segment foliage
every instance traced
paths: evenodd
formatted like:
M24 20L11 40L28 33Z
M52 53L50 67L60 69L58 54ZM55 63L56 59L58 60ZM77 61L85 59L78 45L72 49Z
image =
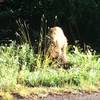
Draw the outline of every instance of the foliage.
M20 84L28 86L40 86L55 87L74 86L78 88L76 89L83 89L86 87L94 86L99 87L100 85L100 63L99 59L100 56L94 55L96 54L89 49L85 52L85 53L81 51L82 50L75 46L74 46L72 51L67 53L68 57L68 62L71 63L68 67L70 69L63 69L63 67L56 67L59 66L55 63L50 64L51 60L50 62L49 58L46 58L47 63L46 64L45 60L41 62L42 57L41 54L37 55L33 53L33 48L31 48L29 44L24 44L20 46L16 46L16 43L12 43L9 47L7 46L1 46L0 49L0 89L6 90L11 88L11 89L15 87L18 84ZM41 59L38 59L38 55L40 58ZM38 61L38 64L37 62Z
M17 81L18 69L18 56L16 56L16 50L14 46L13 45L12 43L10 46L11 47L4 46L6 47L2 46L0 48L0 89L12 88L16 85Z
M18 23L20 32L18 33L22 42L22 44L20 45L13 41L12 42L10 45L5 45L0 46L0 89L5 90L13 89L17 84L21 84L22 85L36 87L34 86L58 87L67 87L65 86L72 87L76 87L76 89L80 89L83 90L87 87L89 88L96 87L100 87L100 62L100 55L96 55L96 52L94 51L88 46L85 52L78 46L69 46L67 54L68 60L68 64L64 67L63 65L59 65L59 63L55 61L51 61L50 57L49 57L48 53L44 53L43 49L42 48L43 41L46 34L46 30L43 28L45 24L41 23L43 24L43 27L41 27L41 31L40 38L38 45L38 50L37 54L35 53L34 52L34 47L31 45L29 37L29 32L28 32L26 24L23 22L23 24L22 24L19 19ZM42 33L45 32L44 34Z

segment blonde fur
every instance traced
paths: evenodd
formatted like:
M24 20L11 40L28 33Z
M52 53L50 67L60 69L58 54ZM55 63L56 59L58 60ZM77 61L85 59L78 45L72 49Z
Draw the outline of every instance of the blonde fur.
M56 26L58 27L54 27L50 28L48 34L50 38L51 43L50 46L51 44L50 57L53 59L58 58L61 62L63 64L67 63L67 59L66 52L67 45L68 45L66 36L65 36L63 31L60 27Z

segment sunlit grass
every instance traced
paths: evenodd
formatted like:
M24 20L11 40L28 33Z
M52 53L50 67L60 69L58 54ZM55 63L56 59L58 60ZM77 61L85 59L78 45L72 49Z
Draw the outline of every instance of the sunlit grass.
M23 85L26 87L31 87L29 88L36 87L55 88L57 88L57 91L66 91L67 88L67 90L82 91L89 91L98 90L96 89L100 88L100 55L96 55L96 52L91 49L92 48L87 48L87 49L83 51L80 47L77 46L68 46L68 50L67 54L68 60L68 64L66 69L63 68L63 64L62 66L58 63L55 61L51 61L50 57L49 57L48 53L44 53L42 48L43 44L43 37L41 32L40 36L40 40L37 46L38 48L38 53L36 54L34 50L34 47L32 47L31 42L29 39L28 30L25 31L24 28L27 28L26 24L22 25L22 24L18 22L18 23L20 27L21 34L23 38L21 38L21 41L25 41L20 44L22 45L17 45L16 42L12 41L12 43L8 46L6 45L0 46L0 90L3 91L11 91L16 90L16 87L19 83L19 85ZM70 47L71 47L71 51L70 52ZM27 34L24 33L26 32Z
M86 90L86 88L90 88L90 90L94 89L94 87L100 87L100 67L99 54L98 56L93 52L90 50L85 51L87 52L82 52L79 48L74 46L73 49L74 50L67 53L68 57L68 62L72 64L69 64L68 66L69 68L68 69L64 69L62 66L59 68L56 63L50 64L51 60L50 60L49 56L45 55L45 56L43 59L40 53L39 55L33 53L33 48L31 48L29 44L24 44L20 46L16 46L16 43L13 42L9 47L7 46L1 46L0 49L0 89L4 90L8 90L11 89L11 90L18 84L34 87L46 86L47 87L64 87L68 86L77 87L74 89L82 90ZM40 54L40 59L38 59L38 57ZM38 61L39 63L36 62Z

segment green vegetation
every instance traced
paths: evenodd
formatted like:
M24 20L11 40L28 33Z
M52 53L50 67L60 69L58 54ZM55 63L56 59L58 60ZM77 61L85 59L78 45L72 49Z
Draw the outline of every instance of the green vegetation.
M3 91L12 91L17 90L18 85L24 86L27 87L45 87L49 88L50 87L59 88L59 91L72 90L76 90L81 91L85 90L92 91L98 89L100 86L100 55L97 55L95 51L94 51L89 47L87 45L87 49L85 51L81 49L78 45L76 46L68 46L68 50L67 54L68 60L68 64L65 66L61 65L56 61L51 61L48 55L48 53L44 54L43 51L42 47L44 46L46 31L44 28L44 24L46 23L42 23L42 25L40 35L40 40L38 44L38 52L36 55L34 47L32 47L31 42L29 36L28 28L25 22L22 23L19 19L17 22L17 23L19 27L20 35L18 32L17 34L19 35L21 43L20 45L13 41L12 42L11 44L7 45L1 45L0 48L0 90Z
M20 45L13 41L12 42L11 44L7 45L0 45L0 95L4 96L11 98L13 97L8 93L14 91L22 92L21 91L21 90L28 94L29 91L31 94L32 89L34 89L33 92L42 91L54 91L54 90L50 88L55 88L55 91L60 91L62 92L67 90L68 91L74 90L81 91L91 91L96 90L100 88L100 54L95 54L97 53L90 48L90 47L84 50L83 50L78 46L69 46L68 49L67 55L68 59L68 63L65 67L61 65L55 61L52 62L47 54L44 55L42 49L42 45L44 45L44 35L46 35L47 28L48 26L52 26L52 23L56 25L62 26L68 34L69 41L72 42L76 40L78 40L81 42L85 42L89 44L95 48L96 50L100 51L100 44L99 46L100 40L100 32L99 28L100 20L99 22L100 16L100 1L90 0L85 1L87 0L82 1L78 0L60 0L62 1L54 0L44 0L46 1L38 0L30 0L32 1L24 0L21 1L17 0L9 0L3 5L1 3L0 16L0 22L2 23L0 27L1 36L0 37L2 41L3 39L2 34L6 33L4 30L8 31L7 39L9 39L8 33L12 33L14 35L16 31L16 37L18 37L18 42L22 43ZM31 46L31 41L30 36L33 35L37 37L38 35L37 33L34 35L35 27L37 31L41 31L41 35L40 41L37 46L38 52L38 54L35 54L35 48ZM45 27L45 29L44 29L39 26ZM6 92L7 93L2 93L2 91ZM23 20L18 20L20 18ZM26 20L27 24L24 22ZM17 21L17 26L16 23L16 19ZM19 40L20 37L20 42ZM25 91L27 90L28 92Z
M63 67L61 65L60 69L57 64L50 61L49 57L46 54L43 61L41 54L34 54L34 48L33 48L28 44L27 43L19 46L14 42L13 42L8 46L0 46L0 88L1 90L5 90L7 91L11 89L12 90L17 86L15 85L19 84L27 86L38 87L44 86L42 87L66 87L68 86L73 88L73 87L78 90L83 90L87 88L94 87L100 87L100 55L97 56L96 54L89 49L85 52L82 52L79 48L74 46L72 50L67 53L68 57L68 61L70 64L68 65L68 69L61 68Z

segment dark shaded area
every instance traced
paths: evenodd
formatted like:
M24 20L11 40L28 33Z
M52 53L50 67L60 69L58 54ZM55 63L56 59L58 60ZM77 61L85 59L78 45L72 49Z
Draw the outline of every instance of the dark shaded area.
M16 23L16 19L17 20L20 18L26 22L26 23L29 27L30 39L31 37L32 44L34 44L35 40L38 39L41 28L42 27L49 27L58 25L58 26L62 27L64 31L66 36L68 37L69 43L70 44L76 44L74 43L78 40L81 46L84 47L84 44L90 45L91 47L99 52L100 52L100 44L99 46L100 40L100 1L98 0L86 0L82 1L78 0L59 0L61 1L55 0L31 0L33 1L25 0L0 0L0 43L9 43L9 40L15 40L19 41L19 40L18 36L15 35L16 31L18 31L18 27ZM45 20L42 20L43 15L45 16ZM42 25L44 23L47 25ZM46 29L42 30L45 31L45 30Z
M12 93L12 94L14 98L14 100L24 100L26 98L17 93Z

